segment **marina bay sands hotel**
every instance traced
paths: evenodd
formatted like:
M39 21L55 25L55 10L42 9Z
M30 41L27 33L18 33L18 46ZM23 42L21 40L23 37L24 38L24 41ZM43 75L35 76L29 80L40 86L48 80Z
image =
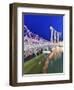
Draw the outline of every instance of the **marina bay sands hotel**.
M51 34L51 38L50 39L51 43L59 43L60 41L61 32L57 32L52 26L50 26Z

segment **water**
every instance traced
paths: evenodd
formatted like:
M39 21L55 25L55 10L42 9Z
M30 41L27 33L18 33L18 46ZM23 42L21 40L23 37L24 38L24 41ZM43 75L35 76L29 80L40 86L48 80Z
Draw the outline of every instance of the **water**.
M57 57L56 58L55 60L51 60L48 65L48 73L63 73L63 53L61 53L61 55Z

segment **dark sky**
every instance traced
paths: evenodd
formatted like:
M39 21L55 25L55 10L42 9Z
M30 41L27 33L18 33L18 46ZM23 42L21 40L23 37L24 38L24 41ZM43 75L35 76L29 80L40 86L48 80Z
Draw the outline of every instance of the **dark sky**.
M57 31L62 32L62 34L60 38L61 41L63 38L63 15L45 15L41 14L43 15L37 14L32 14L28 13L30 14L24 14L24 25L26 25L31 32L35 32L34 33L39 35L39 36L44 38L45 39L50 40L50 26L54 27Z

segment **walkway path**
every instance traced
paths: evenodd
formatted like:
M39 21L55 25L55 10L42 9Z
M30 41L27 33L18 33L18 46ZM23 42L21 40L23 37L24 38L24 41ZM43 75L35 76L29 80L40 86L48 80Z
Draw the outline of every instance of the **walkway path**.
M63 51L62 47L57 47L49 54L48 55L45 61L45 63L43 69L43 73L47 73L48 71L48 66L50 61L51 63L51 60L55 60L58 56L60 56Z

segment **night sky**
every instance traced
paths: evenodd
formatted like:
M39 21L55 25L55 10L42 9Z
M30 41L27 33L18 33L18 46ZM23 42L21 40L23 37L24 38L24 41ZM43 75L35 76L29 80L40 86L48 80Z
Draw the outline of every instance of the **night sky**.
M57 30L57 31L62 32L62 34L60 38L60 40L63 40L63 15L52 15L48 14L50 15L36 14L32 14L28 13L30 14L24 14L24 25L26 25L30 31L34 33L47 40L50 40L50 26L51 26Z

